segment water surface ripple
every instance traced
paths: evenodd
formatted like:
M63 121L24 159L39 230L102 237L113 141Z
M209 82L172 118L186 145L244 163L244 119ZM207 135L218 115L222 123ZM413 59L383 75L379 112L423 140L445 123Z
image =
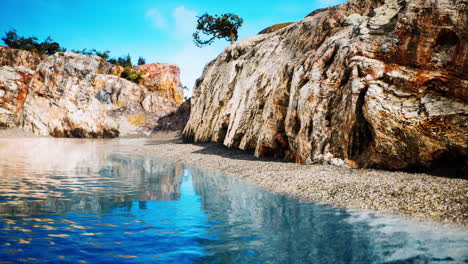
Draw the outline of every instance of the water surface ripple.
M0 263L395 263L468 263L468 230L410 221L394 216L383 216L303 202L259 189L233 178L138 154L138 144L144 145L146 140L92 140L33 138L29 139L0 139ZM120 146L136 145L131 152Z

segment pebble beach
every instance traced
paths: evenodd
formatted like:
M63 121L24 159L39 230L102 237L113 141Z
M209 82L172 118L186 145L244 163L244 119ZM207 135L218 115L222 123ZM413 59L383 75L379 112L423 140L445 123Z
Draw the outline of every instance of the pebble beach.
M383 213L400 215L426 221L464 226L468 226L468 180L437 176L421 173L412 173L365 169L353 169L343 168L331 165L298 165L293 163L274 160L264 160L255 158L252 154L247 152L228 148L216 143L190 144L183 143L178 133L158 133L151 137L151 143L143 149L135 150L146 155L153 155L164 159L231 175L274 192L291 196L306 201L310 201L348 208L368 210L377 213Z

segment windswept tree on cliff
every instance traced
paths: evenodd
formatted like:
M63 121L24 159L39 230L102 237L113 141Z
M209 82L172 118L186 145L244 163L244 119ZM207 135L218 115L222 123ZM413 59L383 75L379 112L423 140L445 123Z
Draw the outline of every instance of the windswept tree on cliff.
M203 15L198 17L197 24L196 32L193 33L194 41L196 46L201 47L212 44L216 39L224 39L231 42L232 45L238 38L238 29L243 25L243 19L236 15L231 13L223 14L219 16L217 15L212 16L206 13ZM200 33L201 33L212 37L204 41L200 37Z

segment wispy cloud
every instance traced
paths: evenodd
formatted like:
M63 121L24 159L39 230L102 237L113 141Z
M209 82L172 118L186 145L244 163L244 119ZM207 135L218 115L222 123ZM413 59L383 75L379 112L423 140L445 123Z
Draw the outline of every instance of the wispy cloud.
M196 26L196 20L197 12L188 9L183 6L178 6L180 7L175 8L172 15L175 23L175 29L177 34L183 34L184 36L193 32Z
M146 16L155 27L159 29L163 28L170 32L169 36L179 48L175 48L168 60L169 61L178 65L181 70L181 82L186 85L191 89L196 79L200 77L203 71L204 65L198 62L208 62L213 59L218 55L224 44L213 45L200 49L193 44L192 35L196 28L197 12L193 10L189 9L184 6L179 6L172 9L172 12L158 12L158 9L154 8L147 11ZM189 90L189 95L192 93Z
M219 53L219 47L209 46L203 48L199 48L195 46L192 42L188 42L182 49L175 53L172 59L181 69L181 82L190 88L189 95L191 95L191 89L196 81L202 74L205 65L198 62L208 62L215 58Z
M155 28L162 29L166 28L168 25L167 21L161 14L158 10L153 8L148 10L145 15L146 18Z

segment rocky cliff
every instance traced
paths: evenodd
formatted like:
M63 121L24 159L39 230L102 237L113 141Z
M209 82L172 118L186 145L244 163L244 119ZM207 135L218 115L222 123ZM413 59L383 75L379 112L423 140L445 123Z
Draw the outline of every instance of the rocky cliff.
M393 169L439 166L441 162L467 163L468 157L468 45L468 3L461 0L352 0L341 5L313 12L304 19L272 33L254 36L240 41L229 47L206 67L194 90L190 119L184 131L184 140L199 142L211 141L222 142L229 147L254 150L257 157L274 156L302 163L326 162L352 167L371 167Z
M115 137L119 135L126 135L144 133L150 133L160 118L174 112L177 108L177 102L160 96L150 88L137 84L116 76L122 70L118 67L108 63L99 57L95 56L88 56L67 52L62 52L46 57L41 57L29 52L5 48L1 48L0 52L2 64L9 65L0 67L0 127L20 127L39 135L50 135L58 137Z
M183 102L184 99L182 86L179 78L180 74L180 70L177 65L161 63L153 63L155 64L150 64L135 66L134 69L145 73L142 77L141 83L151 91L162 97L166 98L175 102L178 104Z
M34 70L35 70L38 65L48 56L45 55L39 55L35 53L23 50L15 49L7 48L9 47L0 46L0 66L13 66L11 67L22 66Z

